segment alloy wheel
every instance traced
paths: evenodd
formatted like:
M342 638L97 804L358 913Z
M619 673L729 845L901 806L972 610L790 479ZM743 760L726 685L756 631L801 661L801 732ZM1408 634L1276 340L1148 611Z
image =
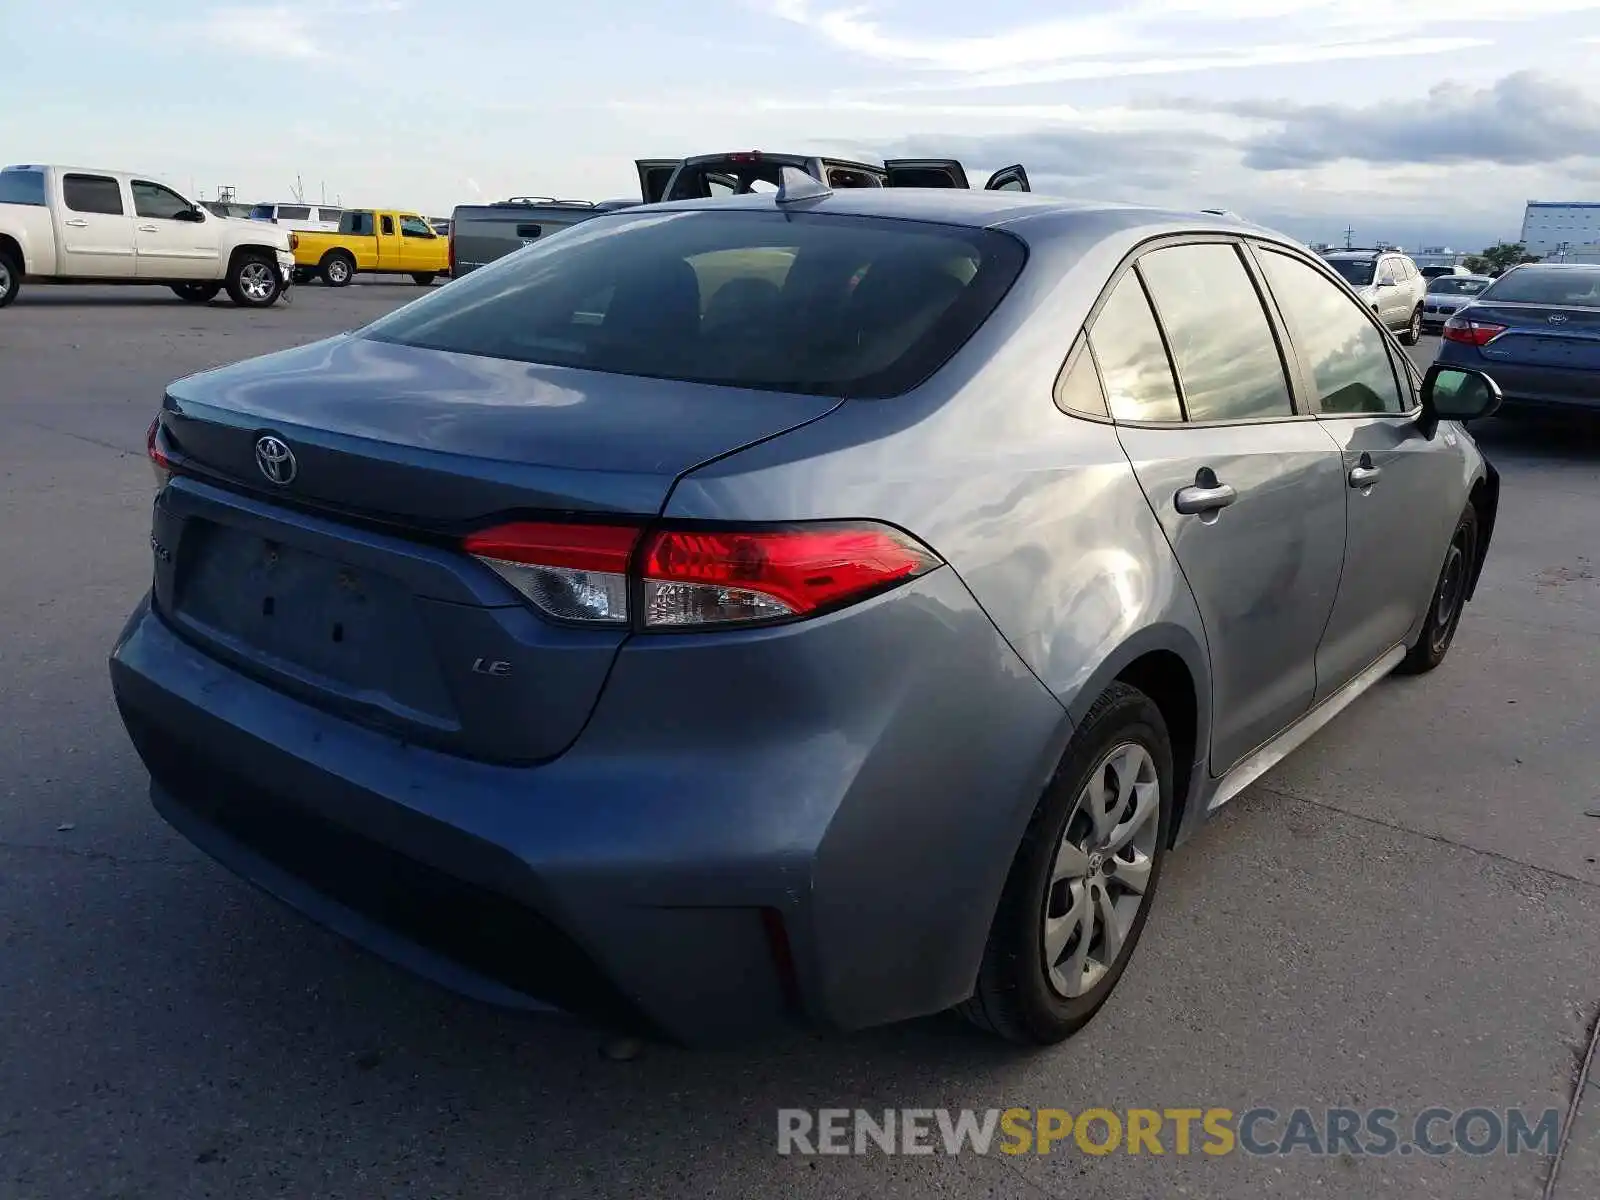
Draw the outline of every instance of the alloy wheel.
M1075 998L1091 990L1118 963L1145 898L1157 849L1161 785L1155 762L1145 746L1127 741L1111 749L1090 773L1063 831L1045 898L1041 937L1046 975L1052 988L1063 997Z
M239 283L242 292L253 302L265 302L271 299L273 295L275 282L272 275L272 269L263 263L254 261L244 265L240 270Z

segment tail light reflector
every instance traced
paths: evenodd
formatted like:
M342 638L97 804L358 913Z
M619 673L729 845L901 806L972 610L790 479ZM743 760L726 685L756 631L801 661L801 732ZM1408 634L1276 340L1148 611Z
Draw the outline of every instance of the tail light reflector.
M447 254L449 271L452 278L457 276L457 262L454 229L452 222L447 239Z
M647 534L638 526L516 522L469 535L463 548L495 571L540 611L559 620L620 626L631 621L646 629L688 629L756 624L805 617L854 603L937 568L942 560L906 533L875 523L826 523L744 528L664 528Z
M1477 347L1484 346L1504 332L1508 326L1503 324L1475 321L1455 314L1443 324L1441 335L1444 340Z
M161 425L159 415L151 423L147 432L146 446L147 456L150 461L156 477L158 489L165 486L172 476L172 465L160 445Z
M641 532L637 527L533 522L516 522L467 536L463 548L495 571L537 608L556 619L604 624L620 624L628 622L628 565Z

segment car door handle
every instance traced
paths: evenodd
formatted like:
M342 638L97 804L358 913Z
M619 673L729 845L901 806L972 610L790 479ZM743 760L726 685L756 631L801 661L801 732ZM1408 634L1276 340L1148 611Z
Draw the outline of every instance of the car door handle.
M1356 466L1350 470L1348 477L1349 487L1363 489L1374 485L1381 477L1382 472L1380 468L1373 466Z
M145 232L154 233L159 232L159 227L152 225L141 225L137 227L139 232Z
M75 228L83 228L88 226L87 220L79 218L65 220L64 225Z
M1231 485L1217 484L1213 486L1190 485L1178 491L1174 498L1174 506L1180 514L1197 515L1215 512L1232 504L1237 498L1237 493Z

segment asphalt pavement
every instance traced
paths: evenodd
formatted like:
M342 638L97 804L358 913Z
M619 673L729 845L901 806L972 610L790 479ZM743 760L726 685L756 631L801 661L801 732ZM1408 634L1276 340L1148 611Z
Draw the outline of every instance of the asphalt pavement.
M145 431L166 382L189 372L356 327L418 294L411 284L296 289L291 304L263 312L185 304L160 291L29 288L0 325L0 1200L76 1198L451 1197L1152 1197L1540 1197L1552 1165L1547 1153L1336 1155L1087 1154L1066 1143L1050 1154L779 1156L779 1108L1251 1108L1568 1109L1600 1002L1600 441L1582 428L1485 424L1476 433L1505 476L1501 514L1486 572L1447 662L1430 676L1383 683L1241 798L1170 862L1147 934L1115 998L1080 1038L1034 1056L996 1046L947 1016L850 1036L797 1035L778 1044L707 1054L654 1046L615 1062L602 1034L574 1022L484 1009L405 975L286 911L195 851L158 819L110 698L105 654L150 574ZM1555 1196L1600 1196L1600 1071L1572 1127Z

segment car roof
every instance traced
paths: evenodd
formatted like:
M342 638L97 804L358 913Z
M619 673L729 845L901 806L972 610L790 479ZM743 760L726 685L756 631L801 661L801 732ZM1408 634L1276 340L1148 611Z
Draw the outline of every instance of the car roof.
M1559 263L1542 262L1514 264L1506 273L1510 270L1555 271L1591 271L1600 270L1600 263L1575 263L1571 262Z
M946 188L844 188L814 199L795 200L790 211L883 217L980 228L1004 227L1018 233L1044 233L1044 226L1069 216L1075 232L1110 233L1148 227L1153 235L1180 224L1187 231L1250 234L1300 245L1285 235L1237 218L1198 211L1184 211L1105 201L1071 199L1026 192ZM761 210L775 207L775 192L765 192L710 199L691 199L637 207L629 211L716 210Z

